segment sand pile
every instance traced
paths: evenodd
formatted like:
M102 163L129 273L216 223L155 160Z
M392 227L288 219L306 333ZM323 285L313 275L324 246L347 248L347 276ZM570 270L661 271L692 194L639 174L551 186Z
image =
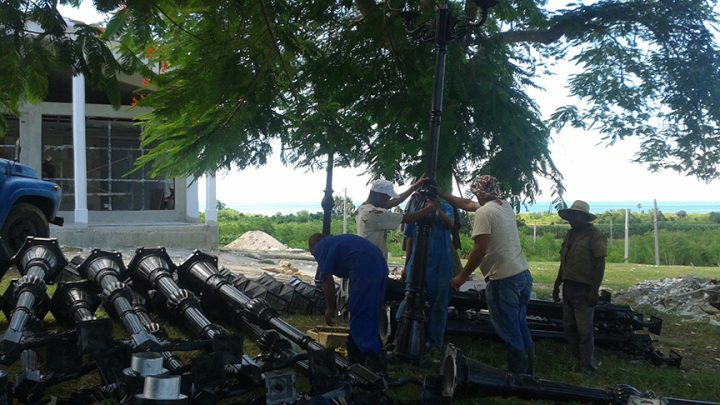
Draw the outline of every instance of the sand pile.
M262 231L250 231L245 233L235 240L225 246L226 249L241 250L287 250L288 247L273 237Z

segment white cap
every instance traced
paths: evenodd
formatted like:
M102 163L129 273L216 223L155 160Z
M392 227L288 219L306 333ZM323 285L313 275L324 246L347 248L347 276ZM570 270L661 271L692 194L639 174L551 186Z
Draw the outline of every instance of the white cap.
M399 197L398 195L394 190L393 185L390 181L383 179L377 179L379 180L374 180L371 184L370 190L378 193L385 194L393 198Z

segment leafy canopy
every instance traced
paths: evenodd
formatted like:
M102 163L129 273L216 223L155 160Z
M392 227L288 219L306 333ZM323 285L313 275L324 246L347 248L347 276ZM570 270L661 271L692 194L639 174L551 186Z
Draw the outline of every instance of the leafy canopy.
M405 7L420 13L414 24L432 24L434 1L317 0L312 2L285 0L232 1L228 0L139 0L117 1L97 0L98 10L114 12L104 34L121 56L114 66L135 68L148 77L154 90L139 102L153 111L142 117L144 145L153 148L137 164L151 163L155 174L183 175L264 164L272 150L270 140L279 139L282 159L288 164L316 169L322 167L330 152L341 167L367 164L375 175L399 179L422 173L435 60L434 47L430 42L419 43L406 34L400 12ZM557 11L543 1L503 1L492 9L486 24L450 44L448 51L437 180L447 183L452 175L463 182L479 172L496 174L512 196L533 200L538 190L537 177L548 177L562 193L562 180L547 151L552 131L565 125L598 129L609 143L632 136L643 140L636 159L654 170L669 168L709 181L717 177L720 148L720 63L715 31L716 1L678 0L599 1L591 4L570 4ZM582 68L569 79L569 90L582 102L558 109L547 123L542 120L534 101L526 94L536 76L557 61L568 61ZM478 14L474 1L449 1L455 15L473 18ZM1 94L3 100L15 105L17 100Z
M19 107L26 102L36 103L42 101L47 94L49 73L60 72L85 75L90 85L97 89L104 90L112 104L116 106L120 105L120 93L116 76L122 73L129 73L140 68L140 64L124 63L118 61L106 42L102 37L102 28L80 24L69 27L56 8L58 4L65 5L80 6L81 0L3 0L0 4L0 112L6 112L15 116L19 116ZM4 115L0 113L0 137L4 136L8 128Z

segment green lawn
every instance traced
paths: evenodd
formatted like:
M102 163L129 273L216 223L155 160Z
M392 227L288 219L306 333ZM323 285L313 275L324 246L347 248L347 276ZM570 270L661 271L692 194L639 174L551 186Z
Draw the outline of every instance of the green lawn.
M716 279L720 278L720 267L663 266L657 267L653 265L635 264L608 263L602 287L612 292L625 289L644 280L658 280L666 278L674 278L689 275ZM558 262L531 262L529 266L536 284L535 290L539 298L550 298L552 286L557 275Z
M591 379L576 371L565 344L544 341L537 341L537 377L566 383L596 387L610 387L620 384L630 384L643 391L651 390L659 395L690 399L720 401L720 385L716 382L720 370L720 328L704 323L685 320L678 317L658 313L650 308L636 308L640 313L657 315L664 319L663 334L656 346L665 353L671 348L678 350L684 357L681 369L654 366L641 359L634 359L623 353L599 349L597 356L602 365L597 377ZM608 264L604 286L616 292L643 280L676 277L688 274L718 279L720 268L703 268L636 265L630 264ZM498 342L452 337L450 341L458 346L469 357L499 368L505 367L505 348ZM548 298L557 270L557 263L545 262L534 262L529 264L535 280L535 290L539 298ZM431 355L422 365L391 363L389 370L391 377L414 375L420 378L427 374L440 373L440 354ZM48 389L47 394L65 396L81 387L87 387L99 383L99 379L93 373L86 378ZM284 318L301 330L306 330L322 323L322 316L296 316ZM513 399L479 399L471 397L465 399L457 398L456 404L510 404L523 402ZM392 390L392 396L401 401L419 400L419 390L414 386ZM0 291L4 292L12 278L17 278L17 273L9 272L0 283ZM167 327L173 338L182 338L184 333L182 328ZM247 342L245 349L248 353L257 353L257 348L253 342ZM126 336L121 325L116 322L115 335L119 338ZM6 369L14 381L18 368L17 364ZM48 327L57 327L49 314L45 320ZM7 320L0 316L0 330L7 329ZM303 378L299 378L298 389L308 386Z

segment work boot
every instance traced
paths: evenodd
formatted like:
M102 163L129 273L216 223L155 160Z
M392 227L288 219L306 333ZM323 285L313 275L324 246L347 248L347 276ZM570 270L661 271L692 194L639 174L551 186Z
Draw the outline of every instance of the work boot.
M366 366L370 369L378 373L383 374L387 373L387 357L385 351L381 351L376 353L366 353Z
M513 374L518 375L522 375L527 373L528 367L528 355L526 351L520 351L512 349L508 349L508 371Z
M356 363L361 364L365 364L367 358L365 353L361 352L359 348L355 345L353 341L349 340L346 342L347 347L347 351L348 355L347 357L348 361L352 364Z
M535 349L534 344L531 344L530 346L525 349L525 351L527 358L527 369L526 374L533 376L535 375L535 366L534 362L535 356Z

